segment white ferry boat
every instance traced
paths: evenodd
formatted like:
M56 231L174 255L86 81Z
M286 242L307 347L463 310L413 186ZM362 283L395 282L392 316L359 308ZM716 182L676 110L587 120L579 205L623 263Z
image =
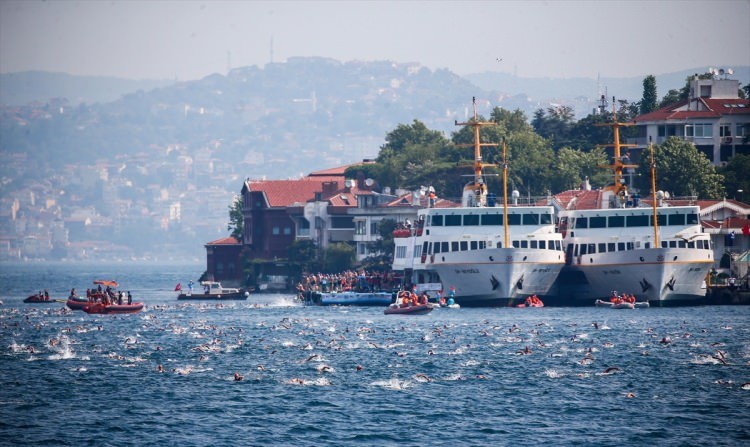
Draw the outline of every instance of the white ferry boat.
M494 195L488 193L482 168L490 166L482 162L481 147L491 145L480 142L479 127L495 124L478 121L475 106L473 121L455 124L472 126L474 130L474 178L464 187L461 206L444 208L429 207L418 211L418 219L413 228L394 232L395 254L392 268L396 270L413 271L412 278L424 277L422 281L415 281L416 285L442 283L443 292L454 291L456 302L462 306L512 305L523 300L530 295L547 296L565 262L561 234L555 230L554 211L553 206L509 206L507 202L507 187L505 185L501 205L497 204ZM503 167L503 184L507 185L507 162Z
M570 196L566 204L561 204L559 228L563 233L567 261L558 281L556 304L592 305L596 299L606 299L613 292L634 294L638 301L647 301L654 305L699 303L705 296L704 280L714 261L709 234L704 232L700 222L698 206L668 206L664 193L659 192L646 203L639 201L637 195L631 195L623 178L623 169L637 166L627 164L629 158L620 156L620 148L628 146L619 143L619 127L629 124L618 123L615 114L613 123L608 124L614 132L614 162L607 167L614 172L614 183L598 191L580 191ZM652 192L656 189L652 146L651 157Z

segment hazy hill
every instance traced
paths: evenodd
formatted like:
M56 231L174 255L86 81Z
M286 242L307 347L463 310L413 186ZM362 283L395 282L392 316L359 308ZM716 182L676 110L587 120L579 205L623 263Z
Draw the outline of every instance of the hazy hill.
M35 71L0 74L0 104L7 105L23 105L33 102L45 102L52 98L66 98L71 104L88 103L102 103L116 100L125 94L141 90L147 90L172 84L175 81L161 80L135 80L111 77L83 76L76 76L63 73L56 73Z

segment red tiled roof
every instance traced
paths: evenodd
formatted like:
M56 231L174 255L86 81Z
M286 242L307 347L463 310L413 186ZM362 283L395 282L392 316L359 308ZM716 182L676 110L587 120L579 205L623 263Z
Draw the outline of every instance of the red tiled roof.
M343 183L343 177L335 176L322 176L313 178L307 177L296 180L286 180L246 181L245 186L249 191L258 191L263 192L270 207L284 207L293 205L297 203L302 204L315 197L315 193L322 191L324 182L339 182Z
M688 100L682 101L643 115L638 116L633 120L635 123L651 121L683 120L690 118L716 118L727 115L750 115L750 100L737 98L728 99L708 98L695 98L691 104L691 108L700 110L687 110Z
M568 190L555 195L554 194L554 199L559 203L561 208L567 210L579 210L600 208L601 204L601 190Z
M238 245L239 243L240 242L233 237L226 237L217 240L206 243L206 245Z
M310 173L308 177L331 176L344 176L345 170L353 166L363 165L366 162L360 162L356 163L327 169L313 172Z

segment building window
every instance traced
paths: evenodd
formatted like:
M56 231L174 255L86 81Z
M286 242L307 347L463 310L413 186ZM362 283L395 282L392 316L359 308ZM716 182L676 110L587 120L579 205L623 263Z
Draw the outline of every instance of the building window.
M732 135L731 130L731 124L721 124L719 129L720 131L720 137L728 137Z
M358 244L358 251L360 255L365 255L366 253L366 245L364 244ZM404 249L406 248L404 247L403 247Z
M287 226L288 227L284 227L283 234L286 235L291 235L291 227Z
M712 124L704 123L698 123L694 124L685 126L685 137L706 138L713 138L713 128Z
M272 229L272 234L275 235L279 235L280 233L280 227L276 226L275 225Z
M373 235L378 235L379 233L378 227L379 223L380 222L372 222L370 225L370 234Z
M355 234L358 235L366 235L366 222L364 221L357 221L356 223L356 227Z

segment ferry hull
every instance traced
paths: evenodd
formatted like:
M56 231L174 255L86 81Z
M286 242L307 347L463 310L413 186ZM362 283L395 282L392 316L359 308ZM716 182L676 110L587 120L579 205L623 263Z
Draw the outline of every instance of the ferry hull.
M545 297L549 294L564 264L563 253L558 251L502 249L489 249L480 251L438 254L437 259L426 267L434 270L439 274L446 291L455 288L455 300L462 306L512 306L521 302L530 295ZM476 262L480 260L487 262Z
M590 306L597 299L607 298L613 290L622 293L635 294L637 301L647 301L652 305L659 306L701 304L705 297L706 291L703 282L714 261L711 250L661 249L634 250L618 254L605 254L583 255L564 267L556 284L554 305L579 305Z

